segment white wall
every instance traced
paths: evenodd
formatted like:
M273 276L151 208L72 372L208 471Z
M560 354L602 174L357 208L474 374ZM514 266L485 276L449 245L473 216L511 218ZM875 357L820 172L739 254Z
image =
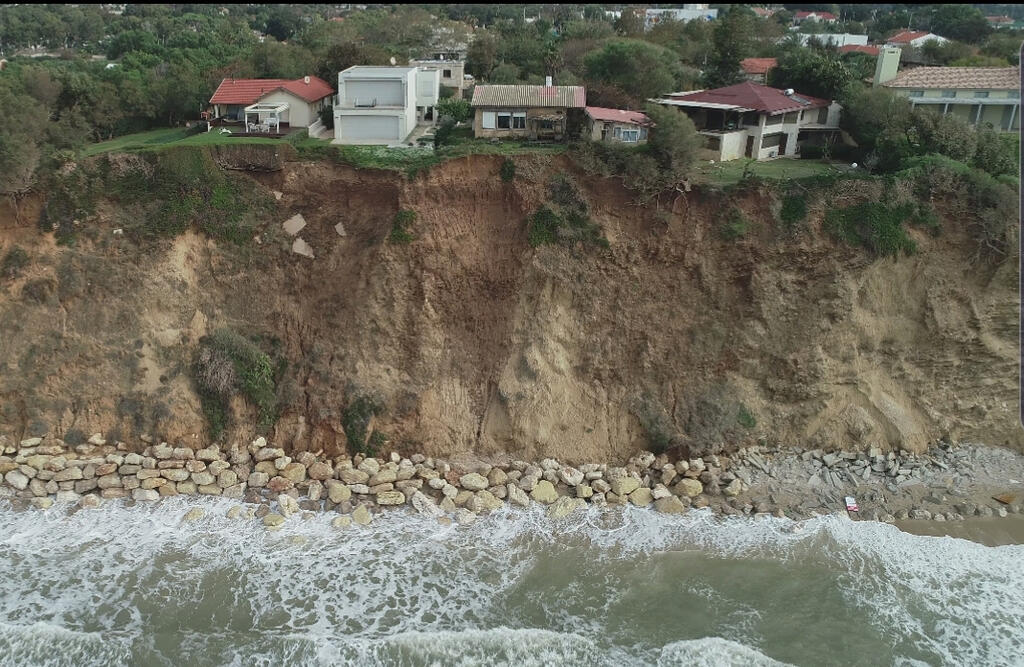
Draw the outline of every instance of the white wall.
M344 90L342 100L343 106L353 106L357 104L368 104L375 99L377 104L383 106L403 106L404 97L403 82L397 79L375 80L345 79L344 84Z
M439 100L440 73L440 69L426 69L418 66L416 73L416 106L424 107L435 106Z

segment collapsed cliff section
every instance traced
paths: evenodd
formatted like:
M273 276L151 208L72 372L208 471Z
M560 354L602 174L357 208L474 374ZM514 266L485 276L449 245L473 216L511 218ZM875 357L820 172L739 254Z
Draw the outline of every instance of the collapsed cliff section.
M203 208L195 225L157 238L138 233L177 211L103 192L59 243L35 224L47 208L46 196L21 202L17 219L8 207L0 217L0 262L17 246L27 258L0 279L0 432L11 440L45 434L74 443L95 432L130 441L141 434L191 444L211 438L209 403L200 399L195 374L197 352L215 332L228 330L251 341L272 360L274 407L268 429L275 441L292 449L335 452L373 447L448 455L466 451L581 460L619 460L641 448L723 452L757 439L811 447L921 450L937 437L967 439L1021 448L1024 443L1017 421L1017 258L979 258L965 223L938 200L941 234L908 228L918 250L914 255L880 259L821 231L828 209L892 196L880 182L855 180L796 190L807 207L806 219L788 224L779 221L780 188L766 185L675 193L642 208L617 181L586 176L567 157L519 156L512 180L503 179L502 157L474 156L448 162L416 177L275 156L264 172L231 172L231 202L262 202L224 232L218 211ZM567 173L607 244L568 240L532 248L526 220L543 205L554 206L551 183ZM222 440L246 442L259 418L252 400L241 392L230 398ZM399 211L416 212L407 237L390 237ZM298 213L306 223L294 238L280 224ZM222 149L214 169L236 166ZM298 237L306 253L292 252Z

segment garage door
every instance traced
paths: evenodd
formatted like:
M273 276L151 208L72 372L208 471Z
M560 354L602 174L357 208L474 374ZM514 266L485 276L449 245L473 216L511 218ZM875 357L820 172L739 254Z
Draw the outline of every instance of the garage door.
M342 138L357 140L376 140L399 141L399 119L394 116L342 116Z

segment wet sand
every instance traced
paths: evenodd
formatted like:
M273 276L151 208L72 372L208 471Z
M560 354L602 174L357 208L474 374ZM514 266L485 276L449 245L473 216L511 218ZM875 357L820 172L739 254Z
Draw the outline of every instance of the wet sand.
M1013 544L1024 544L1024 516L1014 515L1003 518L995 517L986 518L974 517L963 521L943 522L916 520L897 521L895 525L905 532L923 536L949 536L972 541L989 546L999 546Z

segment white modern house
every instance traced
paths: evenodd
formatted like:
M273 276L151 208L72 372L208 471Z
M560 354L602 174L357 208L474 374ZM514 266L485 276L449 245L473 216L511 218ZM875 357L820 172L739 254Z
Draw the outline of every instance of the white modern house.
M408 67L353 66L339 73L337 98L334 107L334 119L335 143L348 144L403 144L418 124L432 122L439 93L439 76L437 72Z
M688 22L694 20L711 21L717 19L718 9L710 9L708 4L684 4L682 8L649 8L645 10L644 19L645 30L649 30L654 26L664 21L673 21Z
M811 39L816 39L823 44L834 46L838 48L846 46L863 46L868 44L868 35L844 33L821 33L815 34L795 33L802 46L806 46Z

